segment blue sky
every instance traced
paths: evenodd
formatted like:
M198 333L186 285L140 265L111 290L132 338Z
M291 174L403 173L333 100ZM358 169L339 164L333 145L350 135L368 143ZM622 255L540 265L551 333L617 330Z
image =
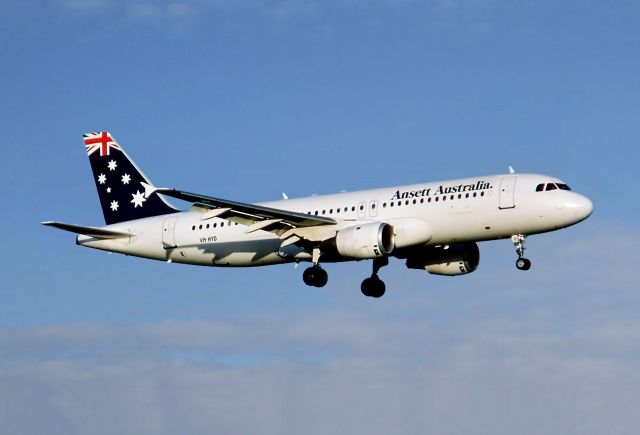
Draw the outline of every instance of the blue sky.
M635 254L640 236L637 184L640 80L640 6L635 2L509 2L497 0L270 0L36 0L0 5L0 123L4 153L0 187L4 202L0 216L5 231L0 299L0 433L176 433L396 433L634 434L640 402L638 297ZM38 225L50 219L97 226L103 220L81 140L83 131L110 130L155 183L243 201L257 201L339 191L502 172L511 164L519 171L556 175L593 200L596 212L588 221L568 230L530 238L527 248L535 267L524 275L513 267L515 255L509 241L482 243L480 268L470 276L448 279L408 270L397 260L381 272L390 291L379 302L362 298L359 281L371 271L368 263L329 265L330 284L320 291L302 285L302 268L206 269L133 259L76 247L72 235Z

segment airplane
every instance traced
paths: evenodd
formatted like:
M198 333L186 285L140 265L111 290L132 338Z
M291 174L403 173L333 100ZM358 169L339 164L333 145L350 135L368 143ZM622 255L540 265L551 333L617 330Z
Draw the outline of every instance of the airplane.
M77 245L167 262L207 266L247 267L289 263L310 262L311 266L304 270L303 281L307 286L322 287L328 283L328 274L321 265L334 262L373 260L372 274L361 283L361 291L365 296L378 298L385 294L386 285L378 276L379 270L388 264L391 256L405 261L406 267L438 275L453 276L465 275L476 270L480 259L478 242L511 238L517 253L516 268L529 271L532 262L524 257L526 236L563 229L584 220L592 214L593 204L588 198L573 191L560 179L545 175L516 173L509 167L509 173L290 199L254 204L208 196L171 188L160 188L153 185L109 132L103 131L83 135L105 221L106 226L85 226L49 221L41 224L76 233ZM166 196L191 203L189 210L180 210L169 203Z

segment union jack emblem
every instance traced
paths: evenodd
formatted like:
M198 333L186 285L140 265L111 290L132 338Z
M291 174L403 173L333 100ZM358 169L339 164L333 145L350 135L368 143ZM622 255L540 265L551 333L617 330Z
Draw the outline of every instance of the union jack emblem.
M110 156L110 148L120 149L120 147L112 136L107 132L92 132L94 133L84 134L84 141L87 153L89 155L93 154L96 150L100 149L100 156Z

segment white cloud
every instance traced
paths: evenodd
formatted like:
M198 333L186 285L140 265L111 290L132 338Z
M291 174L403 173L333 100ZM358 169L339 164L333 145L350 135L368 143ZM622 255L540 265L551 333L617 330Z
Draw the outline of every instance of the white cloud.
M365 317L328 313L285 323L266 318L253 324L221 324L217 322L173 322L137 327L119 327L75 325L3 333L3 361L0 365L0 397L5 415L0 419L15 433L176 433L349 434L353 433L548 434L626 434L640 423L640 418L634 410L640 405L640 376L635 358L587 355L569 338L521 334L516 337L483 324L471 329L459 325L455 330L410 322L376 324ZM209 355L204 361L175 360L172 354L199 351ZM624 348L636 341L636 334L618 334L610 330ZM597 333L580 337L591 346L603 338ZM224 364L216 361L235 354L240 359ZM269 358L255 361L249 357L267 353ZM48 354L38 356L49 342Z
M74 324L0 330L0 432L16 434L47 433L104 433L167 434L172 433L353 434L422 433L463 434L633 434L640 423L639 323L636 313L640 303L631 254L639 230L619 223L591 221L572 230L529 240L535 267L529 274L504 269L505 265L486 261L488 272L454 280L456 296L445 298L437 283L426 293L407 287L400 298L386 298L374 304L344 305L340 299L332 307L300 312L250 314L226 321L201 319L134 325ZM511 249L507 243L489 249ZM436 278L425 275L421 279L436 282Z

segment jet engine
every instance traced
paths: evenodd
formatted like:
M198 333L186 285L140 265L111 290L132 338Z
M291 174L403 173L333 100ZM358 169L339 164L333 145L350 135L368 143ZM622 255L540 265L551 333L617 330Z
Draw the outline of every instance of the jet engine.
M423 269L432 274L439 275L453 276L467 274L475 271L479 264L479 250L476 243L472 242L470 243L463 243L421 248L420 250L413 252L407 256L406 266L411 269Z
M369 259L383 256L391 253L395 246L395 242L394 229L390 224L376 222L351 226L338 231L335 240L336 248L339 254L344 257L359 259Z

